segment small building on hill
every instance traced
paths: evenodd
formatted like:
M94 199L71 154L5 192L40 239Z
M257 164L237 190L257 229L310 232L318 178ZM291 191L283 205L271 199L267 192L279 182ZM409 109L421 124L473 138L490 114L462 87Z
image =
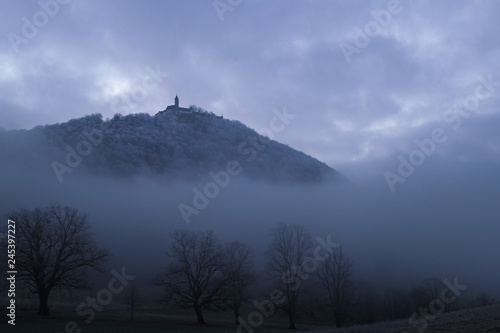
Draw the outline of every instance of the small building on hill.
M193 111L193 110L189 108L179 107L179 99L177 95L176 96L174 100L174 105L170 105L164 110L167 111L172 111L178 113L192 113Z
M158 112L157 115L167 112L171 112L175 114L187 114L195 116L212 116L218 118L223 118L222 116L218 116L214 114L203 109L197 107L193 105L192 106L188 108L180 107L179 104L179 99L177 95L176 96L174 100L174 104L172 105L167 106L165 110L161 111Z

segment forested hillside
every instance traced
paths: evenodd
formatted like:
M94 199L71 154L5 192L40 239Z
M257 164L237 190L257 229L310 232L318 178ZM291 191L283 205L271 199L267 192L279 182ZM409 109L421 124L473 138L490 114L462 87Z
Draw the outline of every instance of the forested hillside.
M194 112L190 114L180 114L167 112L154 116L147 114L116 115L111 119L104 120L100 114L90 115L63 123L36 127L28 131L5 131L0 134L3 144L1 148L7 155L11 146L9 142L24 142L23 150L31 155L51 155L46 157L57 163L51 165L62 175L65 167L72 168L82 164L93 174L127 176L141 173L152 174L161 174L174 177L191 179L224 169L229 161L236 160L242 168L242 174L250 178L271 181L317 182L333 176L336 172L325 164L301 152L262 136L238 121L223 119L207 112ZM44 153L38 148L33 147L42 145Z

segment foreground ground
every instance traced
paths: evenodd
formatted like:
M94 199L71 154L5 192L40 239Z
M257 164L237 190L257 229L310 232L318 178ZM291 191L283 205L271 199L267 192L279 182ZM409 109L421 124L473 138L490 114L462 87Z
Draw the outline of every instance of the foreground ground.
M409 324L409 320L403 320L387 322L364 326L349 327L344 329L324 330L317 331L317 333L397 333L411 333L415 332L424 333L441 333L445 332L462 333L487 333L500 332L500 304L496 304L491 306L464 310L443 314L435 318L418 318L419 323L413 326Z
M135 312L134 321L130 321L130 315L125 309L106 310L96 314L96 318L89 324L85 323L83 318L76 317L74 309L57 309L52 311L49 317L38 316L35 309L19 311L16 315L16 326L7 325L8 317L2 311L0 326L0 333L24 333L80 333L77 329L81 329L81 333L161 333L168 332L191 333L230 333L237 332L237 326L233 324L234 319L230 313L206 313L205 318L208 324L203 326L196 324L196 318L191 311L181 311L174 313L169 313L165 310L149 310L142 309ZM288 332L286 318L273 317L275 318L266 319L262 326L255 328L253 332L266 333L279 333ZM308 332L327 329L328 326L316 321L302 321L298 327L302 331ZM71 321L75 322L78 327L71 328L66 332L65 327ZM250 331L243 329L240 333L249 333Z
M0 332L5 333L15 332L38 333L79 333L78 328L81 332L104 333L157 333L164 332L195 333L199 332L214 333L224 333L237 332L235 325L231 324L232 319L229 313L207 314L206 319L210 324L205 326L200 326L193 323L194 318L190 312L182 312L171 314L157 310L141 310L136 312L132 323L124 310L112 310L98 313L95 320L88 324L68 309L59 309L53 311L52 317L38 317L35 310L24 310L17 313L15 326L7 324L7 318L2 311L3 320L0 324ZM407 320L396 321L338 329L331 328L319 322L301 320L295 332L338 333L372 333L376 332L391 333L406 333L421 332L431 333L456 332L487 333L500 332L500 303L492 306L460 311L441 315L436 318L428 318L425 323L421 320L417 325L411 326ZM261 327L255 328L254 332L265 333L277 333L288 332L285 318L272 318L266 320ZM65 331L66 324L73 320L78 326L71 330ZM248 330L242 330L241 333L248 333Z

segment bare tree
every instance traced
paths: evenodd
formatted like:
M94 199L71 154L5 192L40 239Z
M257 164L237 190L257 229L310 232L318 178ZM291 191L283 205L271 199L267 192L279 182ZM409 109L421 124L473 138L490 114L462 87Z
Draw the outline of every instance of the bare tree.
M268 274L276 283L278 288L283 291L286 299L282 304L276 304L276 307L282 309L288 316L290 329L296 329L295 322L298 306L299 295L302 290L300 286L302 278L302 267L305 263L312 246L312 240L310 235L303 226L294 224L288 225L281 222L276 228L272 229L271 236L271 242L267 251L268 263Z
M238 317L240 316L240 309L243 303L248 301L250 297L249 287L256 279L256 275L252 273L253 265L251 258L251 249L245 244L238 242L231 242L225 246L224 250L225 254L225 261L224 274L228 289L227 294L227 303L229 308L233 310L236 325L239 325Z
M173 242L167 254L173 260L166 268L165 273L154 280L154 284L166 287L167 299L170 303L183 308L193 308L197 316L198 324L205 324L203 310L217 311L223 308L225 301L225 282L223 278L224 256L222 246L211 231L205 232L196 232L184 230L176 230L172 236Z
M123 297L122 302L124 304L128 305L130 308L130 320L133 321L134 319L134 314L135 310L138 306L142 305L142 299L140 296L139 291L135 284L132 284L128 291L128 293Z
M333 311L336 327L341 327L345 321L349 310L353 306L355 294L355 290L351 275L352 273L352 262L346 258L342 251L342 246L334 251L323 263L318 271L318 275L322 286L326 293L328 305Z
M110 254L106 251L97 247L92 240L90 229L86 215L73 208L57 205L46 208L36 209L32 211L22 210L11 215L11 219L16 222L16 260L19 280L25 281L30 292L38 294L39 300L39 306L38 315L49 315L48 299L51 291L65 289L71 294L72 289L78 289L85 288L87 273L89 268L100 270L100 266Z

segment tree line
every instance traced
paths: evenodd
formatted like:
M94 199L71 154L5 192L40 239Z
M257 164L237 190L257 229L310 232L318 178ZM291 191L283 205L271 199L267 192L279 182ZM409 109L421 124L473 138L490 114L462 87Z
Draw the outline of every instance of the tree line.
M413 313L438 298L444 288L443 281L432 277L408 290L391 289L381 293L375 289L356 281L353 275L353 263L344 253L342 246L329 242L318 245L303 225L281 223L270 229L270 240L265 253L266 263L264 272L257 272L254 261L252 248L244 243L237 241L222 243L213 231L176 230L171 235L170 244L166 253L166 267L152 279L153 284L163 290L163 300L172 307L193 309L199 324L206 324L204 313L208 311L232 311L235 325L259 325L278 310L287 317L289 329L296 329L296 321L306 317L329 322L338 327L358 323L367 323L411 317ZM38 296L39 304L38 315L49 315L49 297L56 292L64 292L71 296L72 291L86 287L88 273L93 270L100 270L110 255L108 251L99 247L94 243L86 215L73 208L59 205L27 211L22 210L12 213L9 218L16 221L16 262L18 269L17 278L24 283L30 294ZM495 300L483 292L470 305L491 305ZM135 286L130 292L131 318L139 300ZM259 319L241 313L245 303ZM460 302L446 304L445 312L459 308Z

